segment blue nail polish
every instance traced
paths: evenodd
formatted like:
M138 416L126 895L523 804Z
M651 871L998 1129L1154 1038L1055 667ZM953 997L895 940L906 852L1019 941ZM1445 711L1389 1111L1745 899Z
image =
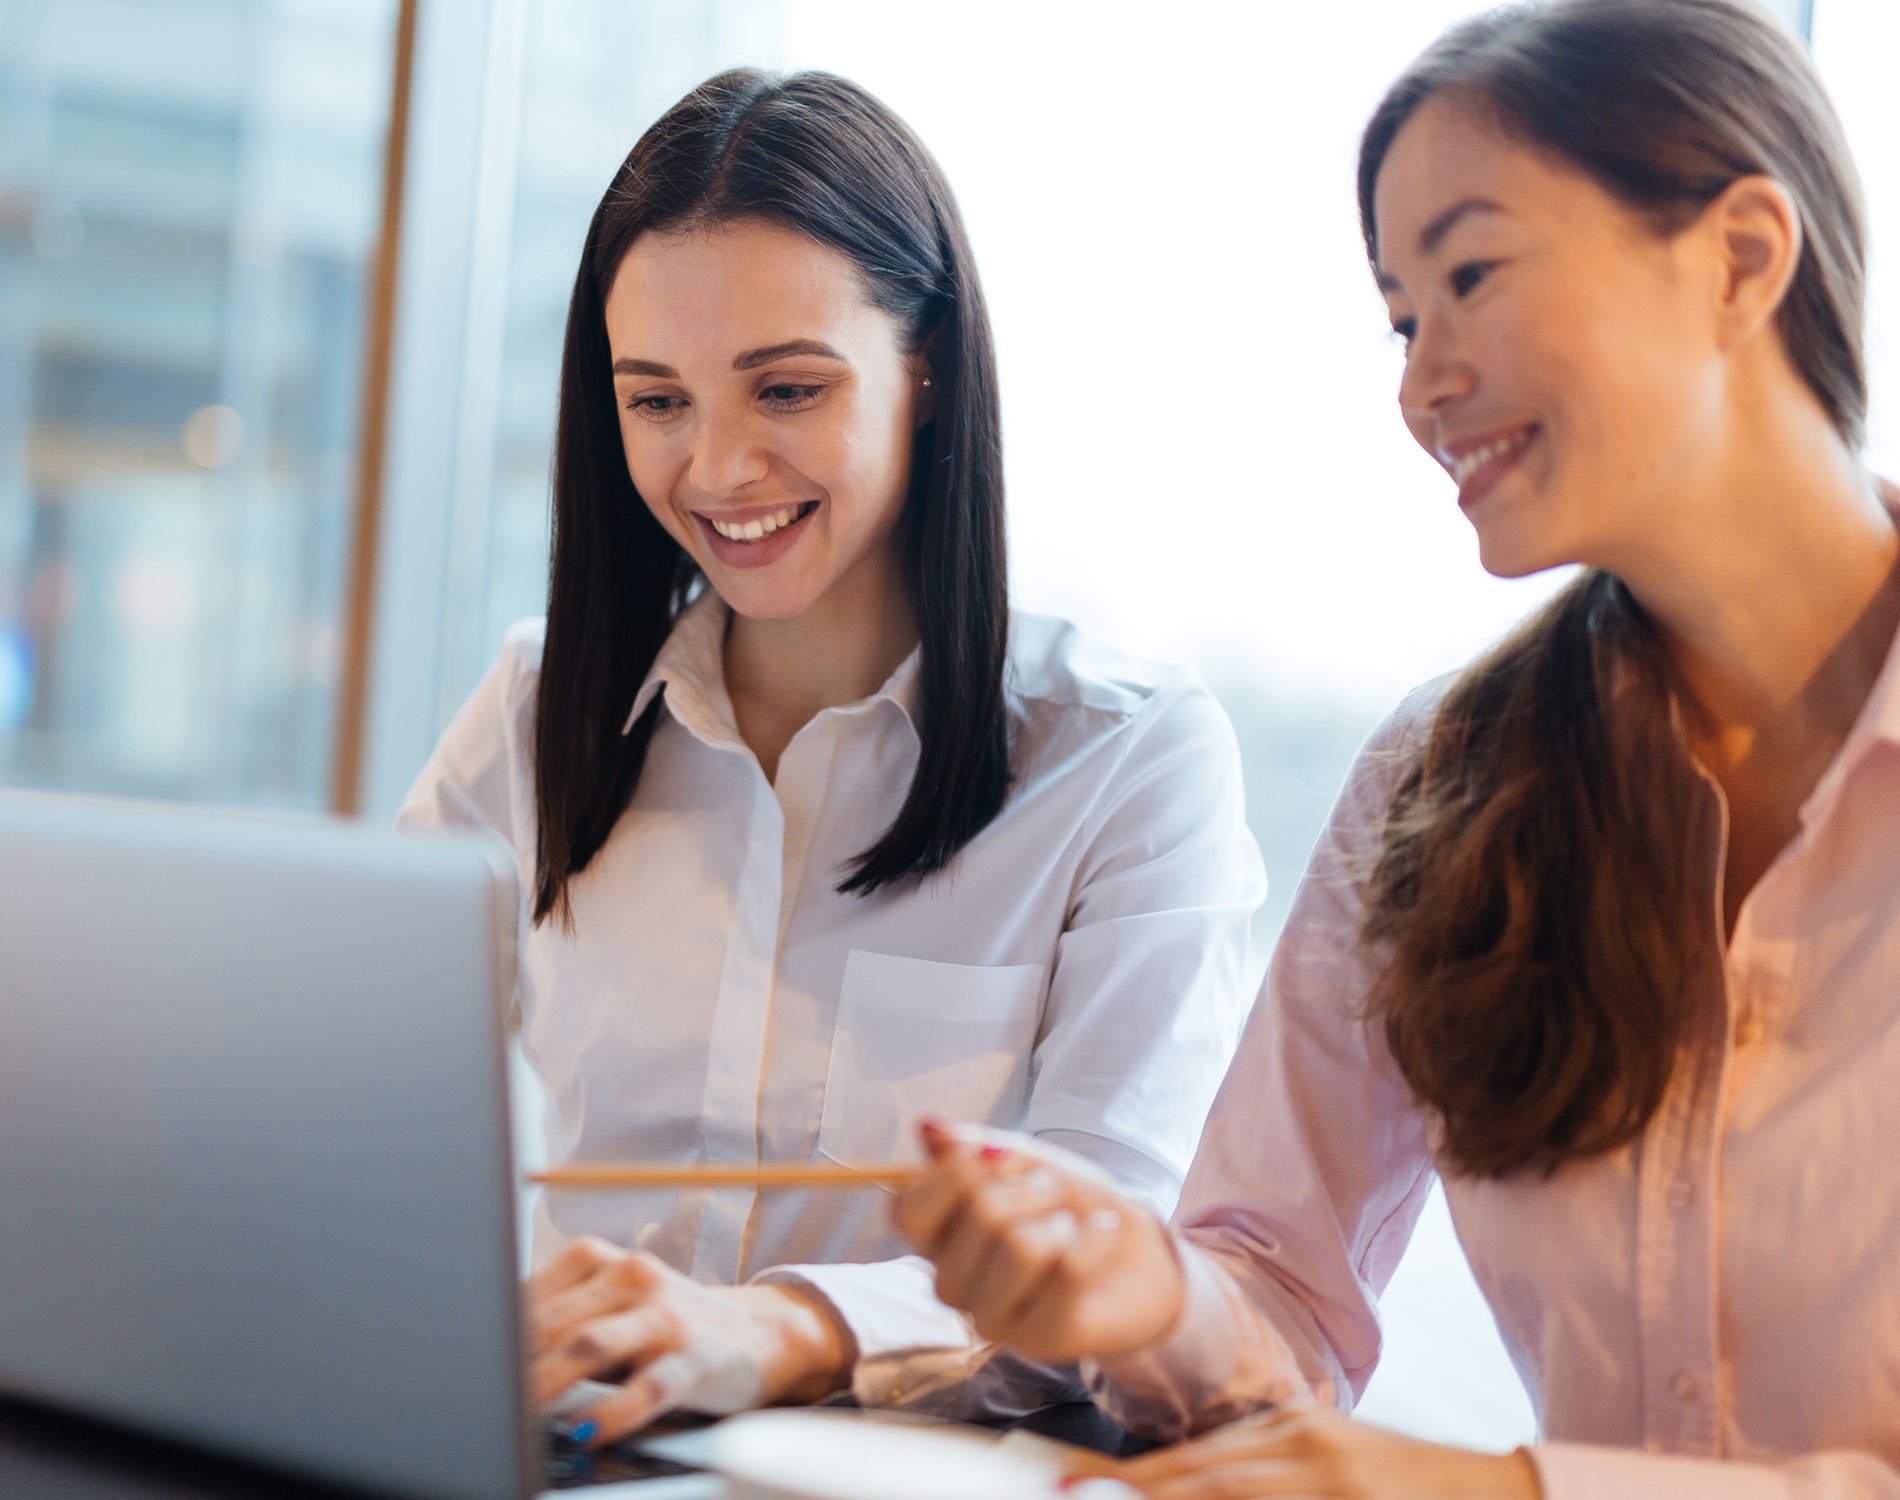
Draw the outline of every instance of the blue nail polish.
M585 1420L570 1429L569 1436L573 1442L583 1444L595 1437L599 1430L597 1423L591 1420Z

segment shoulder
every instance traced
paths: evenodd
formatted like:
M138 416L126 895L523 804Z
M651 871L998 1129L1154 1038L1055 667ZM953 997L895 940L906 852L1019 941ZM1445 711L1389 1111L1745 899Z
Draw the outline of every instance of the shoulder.
M505 719L514 722L532 719L545 642L545 619L536 617L519 621L505 631L497 659L491 671L497 698L497 705Z
M497 754L513 760L524 759L532 740L532 730L544 635L544 621L538 618L520 621L506 631L496 659L445 732L442 744L466 756Z
M1330 821L1333 838L1346 844L1369 845L1379 841L1392 800L1405 778L1421 760L1441 703L1459 675L1454 672L1428 681L1408 693L1368 736L1349 772Z
M1072 764L1077 756L1100 750L1120 758L1145 752L1202 755L1238 765L1238 746L1228 717L1193 667L1132 656L1071 622L1056 617L1017 611L1012 613L1009 690L1021 760L1027 763Z
M1192 667L1134 657L1065 619L1022 611L1011 612L1010 693L1026 707L1078 710L1110 720L1131 720L1150 713L1167 700L1207 692Z
M544 648L546 622L542 616L517 621L505 631L499 656L499 664L506 680L537 680Z

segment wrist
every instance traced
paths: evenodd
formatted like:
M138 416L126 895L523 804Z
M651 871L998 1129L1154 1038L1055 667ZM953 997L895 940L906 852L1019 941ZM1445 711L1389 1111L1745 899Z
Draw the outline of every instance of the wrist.
M1521 1446L1511 1452L1498 1456L1496 1470L1498 1483L1495 1493L1503 1500L1542 1500L1543 1492L1540 1473L1528 1447Z
M754 1289L770 1298L771 1316L777 1349L770 1389L771 1399L788 1403L812 1403L849 1386L855 1361L855 1340L834 1307L817 1291L802 1286L778 1283Z
M1105 1357L1102 1362L1141 1358L1166 1344L1179 1328L1186 1314L1190 1293L1188 1268L1184 1263L1181 1244L1158 1218L1152 1218L1152 1230L1159 1237L1162 1248L1156 1279L1159 1302L1155 1318L1146 1329L1139 1331L1127 1347L1114 1355Z

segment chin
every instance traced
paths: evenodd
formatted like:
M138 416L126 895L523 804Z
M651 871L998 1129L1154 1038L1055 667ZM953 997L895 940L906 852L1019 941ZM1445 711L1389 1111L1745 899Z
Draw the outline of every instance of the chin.
M1504 527L1478 530L1479 561L1487 573L1502 579L1519 579L1573 562L1572 557L1556 555L1546 539L1509 534Z
M802 590L795 592L769 588L753 588L742 585L724 588L713 586L734 615L755 621L791 620L804 613L814 601Z

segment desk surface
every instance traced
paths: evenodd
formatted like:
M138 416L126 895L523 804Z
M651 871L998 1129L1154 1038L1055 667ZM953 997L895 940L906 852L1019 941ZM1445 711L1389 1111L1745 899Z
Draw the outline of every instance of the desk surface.
M21 1402L0 1398L0 1496L25 1500L363 1500L360 1492L294 1479L264 1468L224 1460ZM1096 1407L1081 1403L1050 1408L1023 1421L1022 1426L1061 1440L1107 1452L1121 1452L1138 1446ZM571 1491L579 1500L588 1490Z

